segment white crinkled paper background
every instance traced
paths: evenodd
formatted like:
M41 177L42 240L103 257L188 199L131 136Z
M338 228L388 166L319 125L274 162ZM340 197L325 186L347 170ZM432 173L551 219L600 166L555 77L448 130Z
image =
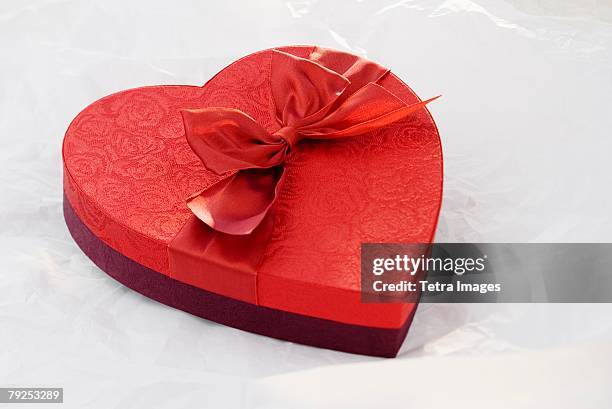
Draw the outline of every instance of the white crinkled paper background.
M440 129L445 157L445 193L437 241L508 242L612 242L612 170L612 0L556 0L272 1L147 1L3 0L0 4L0 330L0 386L64 386L64 408L217 408L360 407L477 408L609 408L612 401L612 305L421 305L399 358L388 361L307 347L258 336L208 322L148 300L107 277L84 256L71 239L62 219L61 138L71 119L91 101L121 89L154 84L201 84L234 59L257 50L286 44L317 44L362 54L389 67L423 97L444 94L430 108Z

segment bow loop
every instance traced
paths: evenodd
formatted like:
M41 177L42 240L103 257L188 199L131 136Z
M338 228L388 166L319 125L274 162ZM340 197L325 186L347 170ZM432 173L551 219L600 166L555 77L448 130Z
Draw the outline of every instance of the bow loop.
M334 103L351 82L341 75L321 65L307 59L297 57L274 49L271 56L271 78L270 82L273 101L275 105L277 122L282 126L290 126L299 127L306 123L310 123L321 119L328 113Z
M250 116L238 110L226 108L205 108L207 109L187 110L181 111L188 144L204 164L206 168L218 174L222 174L231 171L258 168L269 168L281 164L284 159L284 142L276 136L270 134Z
M323 49L315 49L309 59L301 58L276 50L272 50L270 86L279 129L271 134L247 114L231 108L209 108L182 111L186 140L207 169L225 177L215 184L189 198L186 203L196 216L215 230L230 234L250 234L262 221L276 199L283 174L283 164L289 152L303 139L332 139L361 135L395 122L420 109L435 98L408 106L396 96L376 83L388 73L388 69L358 57L327 52Z

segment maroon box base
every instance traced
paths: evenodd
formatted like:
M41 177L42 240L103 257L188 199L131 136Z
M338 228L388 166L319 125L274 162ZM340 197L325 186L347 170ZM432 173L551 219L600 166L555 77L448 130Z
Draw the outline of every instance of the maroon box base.
M395 329L378 328L353 325L286 312L243 302L200 289L180 282L146 267L126 257L110 247L92 233L77 215L66 197L64 197L64 216L69 230L75 241L85 254L100 268L113 278L124 285L154 300L203 318L246 331L297 343L352 353L383 357L395 357L405 337L414 313L409 317L401 328Z

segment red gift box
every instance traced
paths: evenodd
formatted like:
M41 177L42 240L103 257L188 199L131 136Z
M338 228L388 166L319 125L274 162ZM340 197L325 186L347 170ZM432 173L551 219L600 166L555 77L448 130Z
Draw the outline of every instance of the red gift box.
M315 47L299 46L267 50L246 56L222 70L203 86L151 86L122 91L103 98L88 106L74 119L66 133L63 148L66 222L75 240L95 263L120 282L154 299L196 315L242 329L300 343L377 356L396 356L417 307L414 303L364 304L360 302L360 243L365 242L402 242L425 243L433 241L442 195L442 154L439 136L432 117L423 106L386 121L367 117L367 99L345 109L364 89L385 94L370 109L388 112L421 102L414 92L392 73L374 63L347 53ZM265 149L272 162L257 169L232 167L216 169L218 155L234 155L243 162L244 154L254 149ZM341 116L343 109L351 111L335 122L317 115L318 129L301 121L318 104L326 106L325 118ZM356 118L371 124L353 136ZM242 132L243 147L224 132ZM292 90L295 78L300 80L301 91ZM241 190L239 195L227 196L232 189ZM335 85L344 87L342 92L333 93ZM326 105L325 97L339 100ZM298 123L290 127L278 122ZM291 112L286 106L299 106ZM386 100L393 108L383 107Z

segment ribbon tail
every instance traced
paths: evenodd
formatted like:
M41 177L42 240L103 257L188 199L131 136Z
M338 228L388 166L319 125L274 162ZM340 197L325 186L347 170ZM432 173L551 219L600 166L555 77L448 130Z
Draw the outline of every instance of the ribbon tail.
M241 170L223 179L197 194L187 199L187 205L197 218L219 232L235 235L246 235L251 233L262 221L275 200L277 193L277 187L283 175L283 170L280 166L268 169L257 169Z
M418 103L407 105L395 95L378 84L371 83L361 89L344 102L338 109L321 121L301 129L306 137L316 139L332 139L360 135L380 128L402 119L411 114L421 109L426 105L439 97L439 96Z
M399 108L374 119L365 122L339 131L328 134L330 137L337 138L360 135L380 128L398 121L423 108L431 102L440 97L441 96L437 96L424 101Z

